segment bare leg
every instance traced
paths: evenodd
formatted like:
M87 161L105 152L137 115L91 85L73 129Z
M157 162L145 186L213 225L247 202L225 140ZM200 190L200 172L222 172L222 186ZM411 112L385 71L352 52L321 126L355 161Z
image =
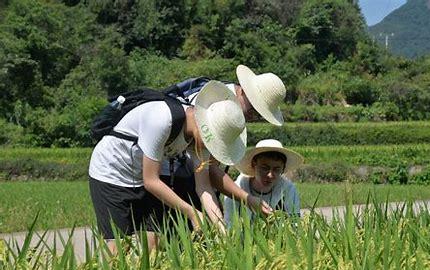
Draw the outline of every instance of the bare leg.
M149 252L150 252L158 248L159 240L159 239L155 232L149 231L147 231L147 236L148 248Z
M116 256L118 252L117 245L116 247L115 239L108 239L110 240L106 240L106 243L110 252L111 252L112 256Z
M154 232L150 231L147 231L146 234L147 234L147 238L148 248L149 252L158 248L159 240L158 236ZM112 256L116 256L118 252L118 249L116 245L115 239L107 239L106 242L108 248L112 255Z

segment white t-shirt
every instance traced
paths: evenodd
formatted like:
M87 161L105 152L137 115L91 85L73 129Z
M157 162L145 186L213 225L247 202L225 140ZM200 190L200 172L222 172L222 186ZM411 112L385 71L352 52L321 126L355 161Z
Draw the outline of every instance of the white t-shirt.
M283 175L279 180L273 187L271 192L266 194L261 195L257 195L258 196L265 201L274 209L281 203L284 211L291 215L294 214L300 215L300 202L299 195L294 184L290 180ZM234 200L229 198L230 197L225 197L224 202L224 217L227 227L231 226L232 219L234 211L238 212L241 207L240 202ZM251 190L249 178L241 173L236 180L235 184L247 192L247 193L255 195ZM248 216L253 220L254 218L254 214L250 209L246 208Z
M185 139L184 134L184 126L176 139L170 145L164 146L170 134L172 123L172 118L170 110L167 104L162 101L152 101L138 106L125 115L115 127L115 131L138 138L137 145L130 141L111 136L104 136L94 149L91 158L89 168L89 175L94 179L120 186L129 187L143 186L142 171L142 164L143 154L152 160L161 162L165 158L172 157L180 153L186 149L189 144Z

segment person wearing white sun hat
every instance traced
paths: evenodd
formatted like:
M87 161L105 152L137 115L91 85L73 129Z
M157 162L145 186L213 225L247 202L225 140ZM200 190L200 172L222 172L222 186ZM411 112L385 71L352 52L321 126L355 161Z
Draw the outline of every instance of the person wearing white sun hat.
M255 147L247 151L242 160L236 166L240 174L235 182L237 186L254 195L259 197L265 201L274 209L279 209L284 211L291 215L300 215L300 202L298 193L293 183L283 174L298 168L303 162L303 157L297 153L282 146L281 142L273 139L260 140ZM230 228L234 212L240 210L240 204L235 202L231 199L226 197L224 201L224 216L225 222ZM256 218L251 210L247 209L247 213L251 219Z
M286 95L286 90L284 85L279 77L272 73L265 73L257 75L249 68L243 65L236 66L236 73L239 83L233 83L223 82L228 89L235 95L245 116L246 121L251 121L258 113L272 124L278 125L282 125L283 119L279 106L283 101ZM161 180L169 181L172 171L175 180L170 182L176 193L184 200L193 204L196 208L201 209L200 201L195 192L195 181L189 159L189 155L187 154L178 159L163 160L160 175ZM229 192L226 189L236 188L230 177L226 173L216 170L211 170L211 184L218 190L222 192ZM196 86L187 97L190 102L194 103L199 91Z
M271 123L278 126L283 124L284 120L279 107L282 103L286 95L286 89L281 79L276 75L272 73L265 73L257 75L249 68L243 64L236 67L236 73L239 84L231 83L224 83L227 88L236 96L238 101L247 121L251 120L258 114ZM186 200L191 201L199 208L199 201L194 191L194 182L193 175L187 165L188 163L187 155L182 158L182 162L175 160L163 160L160 176L163 179L169 179L172 170L177 172L178 181L174 181L172 184L179 195ZM225 187L230 185L229 176L225 173L217 173L213 172L211 175L212 184L220 191L225 191ZM194 101L198 93L198 91L188 96L188 100Z
M284 100L286 95L286 89L281 79L276 75L272 73L265 73L257 75L249 68L244 65L237 65L236 72L239 83L251 105L264 119L273 124L279 126L283 125L284 121L280 106Z
M89 165L90 190L99 229L108 241L108 245L112 252L116 252L116 247L112 232L111 221L117 226L122 234L130 235L135 233L134 228L146 227L148 234L148 242L151 248L157 245L156 231L162 221L164 205L179 210L192 221L193 227L198 228L202 214L181 198L161 180L159 174L162 160L167 157L176 155L187 149L194 164L196 191L209 218L223 230L222 215L209 179L210 173L219 174L220 169L209 162L211 155L220 162L231 165L239 162L245 153L246 145L246 130L244 116L238 101L232 92L221 83L216 81L209 81L196 97L195 106L184 105L185 119L181 134L166 146L172 124L172 116L165 101L154 101L141 104L125 115L113 130L138 138L137 143L113 136L104 136L94 148ZM231 181L233 185L226 185L224 193L246 202L253 209L267 213L271 210L266 203L242 190Z

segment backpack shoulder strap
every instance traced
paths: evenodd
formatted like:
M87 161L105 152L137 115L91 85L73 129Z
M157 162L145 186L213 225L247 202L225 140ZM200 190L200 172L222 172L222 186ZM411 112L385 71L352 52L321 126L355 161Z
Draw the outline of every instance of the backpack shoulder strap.
M143 90L139 90L134 92L130 92L128 100L127 99L124 107L121 112L122 113L121 118L131 110L139 105L147 102L156 101L165 101L168 106L171 113L172 119L172 126L170 134L166 143L166 145L174 141L179 134L182 129L183 125L185 121L185 112L179 100L178 100L163 93L158 91L145 89L145 93L146 94L142 95ZM108 134L115 137L131 141L137 144L137 137L130 136L117 132L112 129Z
M177 137L181 131L186 117L185 112L183 108L181 103L175 98L168 96L166 96L165 101L169 108L171 112L172 118L172 126L170 134L166 144L167 145L174 141Z

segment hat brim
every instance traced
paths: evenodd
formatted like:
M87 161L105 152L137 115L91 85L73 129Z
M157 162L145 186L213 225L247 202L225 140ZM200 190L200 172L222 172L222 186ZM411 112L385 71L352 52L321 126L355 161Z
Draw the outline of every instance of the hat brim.
M268 108L267 104L263 100L257 87L255 81L257 76L252 70L247 67L243 65L239 65L236 69L236 73L240 84L246 95L249 101L256 111L261 115L269 122L273 124L278 126L282 126L284 122L283 116L281 111L279 107L273 108Z
M255 172L252 166L252 161L255 156L261 153L273 151L278 152L285 155L287 159L283 173L296 169L303 164L303 157L299 154L294 151L285 148L273 147L257 147L246 151L246 152L242 160L235 166L241 173L251 177L255 176Z
M235 102L240 108L240 104L233 92L226 87L223 83L216 81L210 81L204 86L196 97L195 110L195 116L200 134L203 134L202 126L211 129L207 115L207 111L210 105L219 101L230 100ZM226 165L233 165L238 163L244 156L246 149L247 133L245 128L237 139L230 143L226 143L215 136L208 142L204 140L203 141L206 147L215 159ZM213 134L217 134L210 130L209 130Z

